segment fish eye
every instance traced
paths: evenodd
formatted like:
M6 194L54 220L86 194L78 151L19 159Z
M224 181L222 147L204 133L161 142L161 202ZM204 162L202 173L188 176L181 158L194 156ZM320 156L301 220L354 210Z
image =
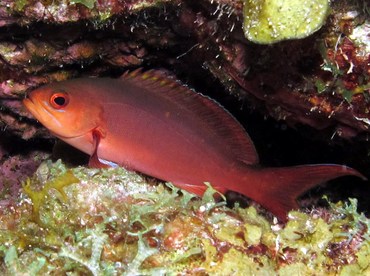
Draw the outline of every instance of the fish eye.
M60 109L64 107L68 104L68 95L64 93L56 93L52 95L50 99L50 103L52 106L53 107L57 109Z

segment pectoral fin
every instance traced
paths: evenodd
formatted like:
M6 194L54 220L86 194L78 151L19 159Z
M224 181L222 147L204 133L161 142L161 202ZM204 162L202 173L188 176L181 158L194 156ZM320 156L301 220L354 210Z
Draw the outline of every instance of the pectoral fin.
M94 130L92 133L93 139L93 152L89 160L89 167L98 168L109 168L110 166L101 162L99 159L98 154L98 149L100 141L102 136L100 132L98 130Z

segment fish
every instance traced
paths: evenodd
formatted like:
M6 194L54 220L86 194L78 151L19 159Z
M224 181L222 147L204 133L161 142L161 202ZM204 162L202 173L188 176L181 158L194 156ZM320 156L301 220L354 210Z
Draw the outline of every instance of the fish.
M31 114L55 136L90 156L89 165L93 167L105 167L104 160L164 181L172 182L175 186L200 196L204 193L208 186L204 183L210 183L214 189L223 194L230 190L243 194L271 212L282 222L287 221L287 214L290 210L299 208L296 199L306 191L319 184L341 176L351 175L364 178L360 172L344 165L330 164L317 164L286 167L262 167L259 163L259 158L252 140L241 124L225 109L219 103L204 95L197 92L160 70L145 70L139 69L124 73L120 78L77 78L44 85L28 93L23 102Z

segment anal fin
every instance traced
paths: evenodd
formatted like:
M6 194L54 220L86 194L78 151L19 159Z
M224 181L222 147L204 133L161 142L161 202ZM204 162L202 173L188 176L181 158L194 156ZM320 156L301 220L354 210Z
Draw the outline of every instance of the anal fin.
M187 191L188 192L195 194L199 196L203 196L204 192L207 190L208 186L204 184L205 185L199 185L183 184L179 184L175 182L174 185L179 188ZM225 188L215 187L213 187L214 189L223 194L227 191Z

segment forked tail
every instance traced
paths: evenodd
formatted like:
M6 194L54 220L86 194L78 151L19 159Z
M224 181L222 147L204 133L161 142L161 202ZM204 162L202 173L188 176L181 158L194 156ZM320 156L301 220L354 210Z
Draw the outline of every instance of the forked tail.
M366 179L362 174L355 170L346 166L327 164L320 164L316 165L307 165L291 167L275 168L264 168L259 170L256 175L256 180L255 180L247 185L240 186L237 191L251 197L253 199L273 213L280 221L285 222L287 219L287 214L290 210L298 208L298 205L296 199L306 191L319 184L338 177L349 175L357 176L365 180Z

